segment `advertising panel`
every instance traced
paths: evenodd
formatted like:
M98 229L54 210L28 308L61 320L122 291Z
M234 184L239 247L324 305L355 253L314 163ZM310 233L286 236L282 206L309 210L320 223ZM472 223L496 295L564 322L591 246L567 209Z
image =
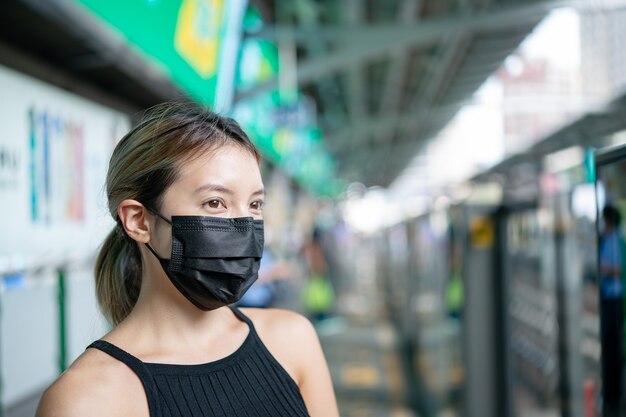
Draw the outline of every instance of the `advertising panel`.
M6 68L0 66L0 88L3 98L0 104L0 112L3 121L0 126L0 272L5 273L38 265L57 264L64 259L82 259L92 255L112 226L112 221L107 212L104 185L108 160L116 142L130 126L130 119L123 114L74 95ZM5 283L16 284L15 280L5 277Z

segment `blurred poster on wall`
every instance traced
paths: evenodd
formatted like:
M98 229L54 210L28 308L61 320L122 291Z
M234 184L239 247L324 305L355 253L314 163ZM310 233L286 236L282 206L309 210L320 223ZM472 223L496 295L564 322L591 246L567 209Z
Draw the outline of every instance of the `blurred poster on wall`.
M108 161L114 145L130 126L130 119L123 114L9 69L0 66L0 88L3 98L0 102L0 193L0 270L5 272L34 264L43 264L61 259L86 257L93 253L112 225L112 221L108 215L105 201L104 184Z

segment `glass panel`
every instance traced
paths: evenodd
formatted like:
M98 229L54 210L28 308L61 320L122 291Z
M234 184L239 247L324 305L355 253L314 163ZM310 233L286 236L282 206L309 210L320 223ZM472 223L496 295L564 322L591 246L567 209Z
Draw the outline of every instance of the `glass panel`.
M463 356L461 340L462 325L463 295L462 280L459 267L452 262L451 226L446 212L434 212L416 220L413 229L413 250L412 257L417 280L412 304L414 308L417 345L415 363L423 381L425 390L435 406L437 415L461 416L461 396L464 379Z
M512 212L507 222L507 250L506 257L509 294L507 306L509 329L512 392L516 417L525 417L536 416L540 411L542 416L558 416L560 411L559 394L558 334L556 300L556 281L554 271L554 242L551 235L542 226L544 212L534 209Z
M564 274L564 305L566 333L565 345L567 350L566 355L569 360L567 372L562 374L566 384L568 397L562 400L569 402L569 408L575 416L595 417L601 415L600 389L601 385L600 364L600 324L597 273L597 255L596 250L597 240L595 232L596 222L595 189L594 184L583 184L575 187L570 195L569 210L564 217L572 219L571 226L565 236L561 261Z
M626 246L624 242L624 227L622 219L626 209L626 183L622 180L626 173L626 159L598 167L597 197L599 210L598 229L598 249L599 299L601 356L603 413L603 417L622 416L626 408L623 403L624 399L623 368L624 330L623 285L626 269L622 266L626 255Z

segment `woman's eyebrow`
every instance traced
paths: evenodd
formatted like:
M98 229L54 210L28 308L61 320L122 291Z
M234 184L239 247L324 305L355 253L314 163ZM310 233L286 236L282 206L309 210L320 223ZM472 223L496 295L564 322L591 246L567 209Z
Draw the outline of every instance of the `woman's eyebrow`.
M218 184L213 184L209 183L201 186L196 189L195 192L208 191L226 193L224 194L232 195L235 193L230 189ZM251 194L253 196L262 195L266 194L264 188L261 188Z
M195 192L208 191L220 192L223 193L231 195L235 193L231 190L221 185L209 183L201 186L196 189Z

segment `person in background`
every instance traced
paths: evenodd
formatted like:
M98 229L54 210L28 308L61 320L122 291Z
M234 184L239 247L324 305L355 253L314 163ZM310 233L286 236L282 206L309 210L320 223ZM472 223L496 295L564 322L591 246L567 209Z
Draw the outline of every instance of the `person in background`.
M306 279L302 294L303 304L310 318L315 322L319 322L329 317L334 304L335 293L332 285L327 275L327 264L322 244L322 232L317 226L312 231L311 238L303 246L302 251L307 268Z
M461 252L458 246L453 244L450 249L450 265L451 273L445 287L445 303L449 317L458 321L462 320L464 304L464 283L461 273L462 269ZM451 230L450 240L455 241Z
M623 288L622 275L623 271L624 241L620 231L621 215L617 209L610 205L606 205L602 212L602 224L599 242L599 260L601 303L601 338L602 352L603 398L604 417L620 416L620 398L622 386L623 336Z
M293 275L292 267L288 262L277 260L273 256L271 251L265 247L258 274L259 278L237 303L238 307L265 308L269 308L275 305L281 292L280 286Z
M275 263L270 251L264 248L263 255L259 269L259 278L237 303L237 307L268 308L273 304L276 294L276 288L272 271Z
M450 277L446 285L445 292L445 299L449 317L457 320L461 320L463 311L464 301L464 287L461 275L458 273L453 273Z
M233 306L256 280L264 245L263 212L264 190L258 164L260 154L236 122L189 103L168 103L151 110L141 123L120 140L111 157L106 183L109 211L116 223L99 252L95 267L97 295L102 310L114 329L95 342L44 393L37 412L38 417L159 416L338 417L338 412L328 368L313 326L303 316L284 310L262 309L240 309Z

